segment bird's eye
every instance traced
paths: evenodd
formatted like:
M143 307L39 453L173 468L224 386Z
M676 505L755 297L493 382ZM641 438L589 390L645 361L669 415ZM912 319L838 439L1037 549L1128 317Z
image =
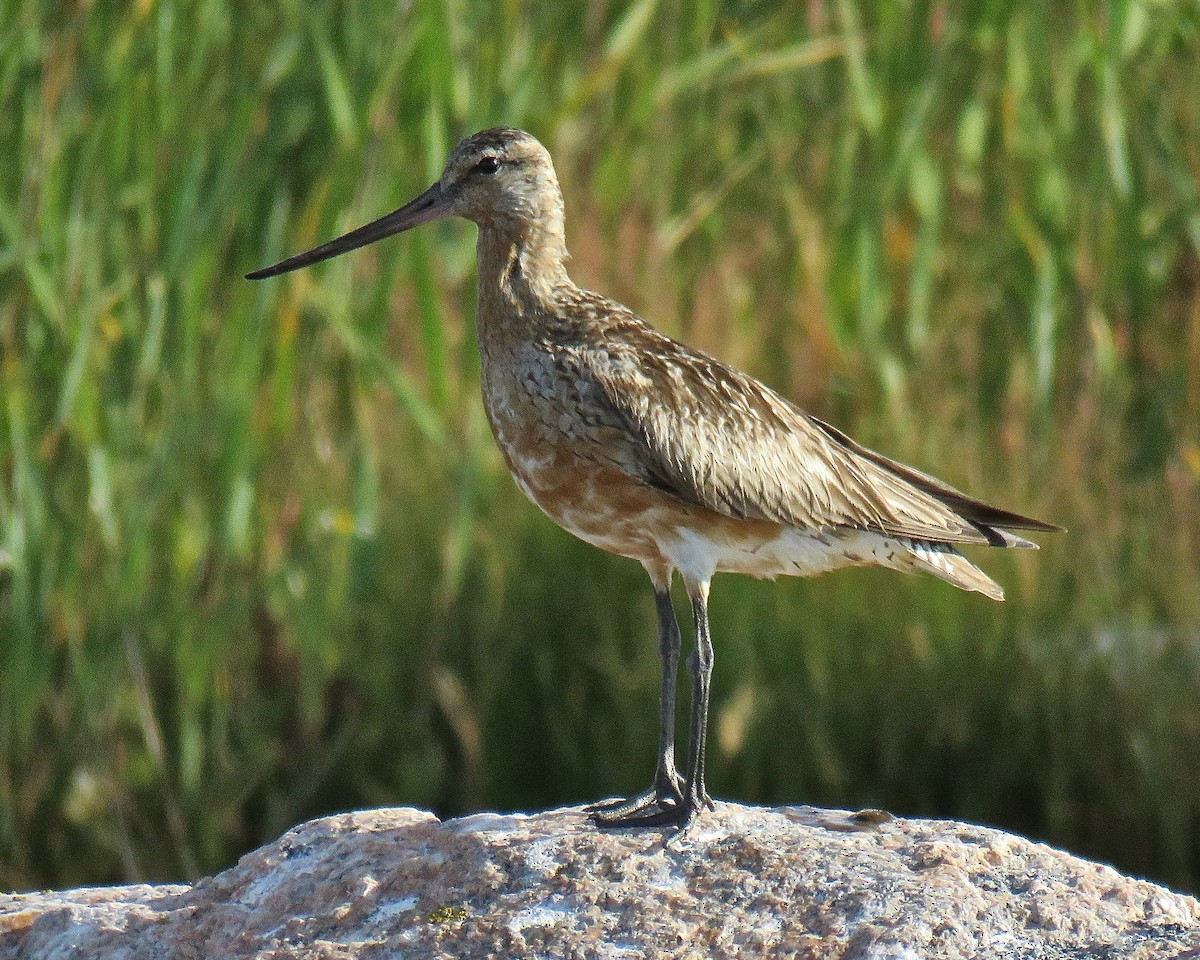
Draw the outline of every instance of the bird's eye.
M500 161L495 157L488 156L481 159L474 167L474 172L489 175L496 173L500 166Z

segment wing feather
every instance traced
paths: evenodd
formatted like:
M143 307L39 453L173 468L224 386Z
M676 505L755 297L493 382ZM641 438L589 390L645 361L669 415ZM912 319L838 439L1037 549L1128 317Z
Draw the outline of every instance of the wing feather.
M864 448L836 429L809 416L755 379L661 334L631 315L608 332L604 349L584 348L579 362L609 412L633 440L637 462L631 465L642 479L685 500L726 515L767 520L794 527L817 530L862 529L931 542L1033 546L1028 540L993 529L993 525L1038 530L1057 528L986 505L929 476Z

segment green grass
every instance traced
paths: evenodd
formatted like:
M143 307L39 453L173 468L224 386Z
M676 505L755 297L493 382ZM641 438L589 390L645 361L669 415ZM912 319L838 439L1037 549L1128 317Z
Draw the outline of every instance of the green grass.
M801 8L643 0L630 4L396 3L231 5L213 0L71 7L0 0L0 494L0 887L190 876L217 869L303 818L354 805L415 804L446 812L575 801L642 787L652 771L658 669L649 584L637 566L571 540L527 504L507 477L480 413L473 328L473 227L435 226L284 280L250 285L240 275L388 211L425 187L458 137L492 123L526 126L552 148L565 190L575 279L625 300L664 329L751 371L866 442L996 501L1070 527L1038 554L978 557L1010 591L1001 607L934 582L867 570L775 585L718 577L712 607L717 657L711 786L718 795L762 802L814 802L975 819L1019 830L1192 890L1200 888L1200 90L1200 14L1190 2L883 4L814 0Z

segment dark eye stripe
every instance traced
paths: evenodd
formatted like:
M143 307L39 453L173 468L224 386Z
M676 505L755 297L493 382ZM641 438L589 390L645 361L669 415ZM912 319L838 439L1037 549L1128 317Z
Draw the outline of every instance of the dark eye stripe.
M488 156L480 160L473 168L474 172L485 174L493 174L500 168L500 162L497 158Z

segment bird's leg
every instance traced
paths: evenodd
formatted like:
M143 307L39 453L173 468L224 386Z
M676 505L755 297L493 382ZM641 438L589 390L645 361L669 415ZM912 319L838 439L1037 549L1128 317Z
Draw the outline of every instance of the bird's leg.
M711 677L714 657L707 610L708 584L707 580L687 584L694 614L696 635L694 649L687 662L692 679L692 693L688 765L682 798L671 805L656 804L658 809L643 810L648 804L623 814L615 821L595 815L599 823L615 826L641 826L672 825L681 830L687 828L702 808L712 809L714 804L705 787L704 770Z
M696 634L695 645L688 662L693 682L688 766L683 805L686 818L683 823L689 823L702 808L714 809L714 804L706 789L704 773L711 680L714 657L707 608L709 585L706 580L695 584L689 584L689 593L692 602Z
M660 706L659 752L654 782L648 790L627 800L596 805L588 808L598 824L609 826L626 825L626 821L650 807L657 807L657 812L679 806L683 797L683 782L675 766L674 747L676 690L681 637L670 594L670 580L668 575L665 585L655 578L655 595L659 626L659 648L662 672Z
M668 586L664 591L655 591L660 627L659 647L661 662L661 671L659 751L654 786L657 802L670 801L676 804L682 800L683 782L676 768L674 747L677 679L681 637Z

